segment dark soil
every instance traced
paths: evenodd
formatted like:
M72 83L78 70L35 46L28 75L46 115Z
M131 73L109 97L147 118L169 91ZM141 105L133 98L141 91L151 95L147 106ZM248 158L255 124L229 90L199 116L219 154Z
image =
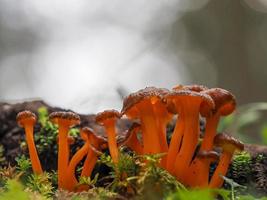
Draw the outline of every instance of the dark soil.
M42 101L32 101L30 102L18 103L16 104L0 103L0 143L4 148L4 155L6 159L5 163L9 163L14 166L15 162L15 158L25 152L20 148L20 144L24 139L25 135L24 134L24 130L17 125L16 118L17 113L24 110L29 110L37 114L37 109L43 106L47 107L49 113L56 111L71 111L55 107L52 107ZM84 127L87 126L91 128L96 132L104 135L104 131L102 127L101 127L95 123L95 114L90 114L88 115L80 115L81 119L80 127ZM48 155L44 155L43 159L41 154L40 156L41 162L45 162L45 166L49 169L53 168L56 164L56 157L47 158ZM117 125L118 132L122 134L130 127L131 123L127 120L120 120ZM78 140L72 148L77 148L74 146L81 146L82 142ZM38 132L40 129L40 124L37 123L35 127L35 132Z

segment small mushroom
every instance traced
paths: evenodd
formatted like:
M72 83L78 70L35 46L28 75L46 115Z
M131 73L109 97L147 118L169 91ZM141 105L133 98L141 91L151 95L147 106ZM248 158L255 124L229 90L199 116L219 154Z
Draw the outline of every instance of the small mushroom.
M125 145L126 146L140 155L143 154L143 145L142 145L137 137L138 132L141 130L141 125L138 123L133 123L133 124L127 132L125 138L122 142L121 145Z
M205 151L201 150L197 153L196 157L190 166L190 169L188 174L185 180L184 184L185 184L191 187L200 187L204 188L208 186L209 178L209 176L210 164L219 160L219 155L217 152L213 151Z
M118 111L114 110L108 110L101 112L96 115L96 122L105 127L106 133L108 137L108 144L110 153L113 160L113 162L117 164L119 160L119 154L116 137L116 120L121 117L120 113Z
M76 114L72 112L54 112L50 114L49 118L53 123L58 125L59 130L58 135L59 142L58 143L58 184L59 188L66 189L67 189L68 185L66 181L68 178L67 169L68 171L69 157L69 151L68 136L68 132L70 128L80 123L80 117Z
M234 152L239 151L243 151L244 149L244 144L238 140L226 134L217 134L214 139L214 145L222 148L222 154L221 154L219 162L214 173L211 178L209 185L210 188L220 188L222 185L224 181L222 177L220 176L225 176L232 159Z
M83 131L88 133L89 136L90 146L87 156L85 160L81 175L82 176L88 177L92 175L91 174L95 165L96 164L98 155L94 150L99 151L101 151L106 148L105 144L107 143L107 139L100 135L95 133L94 132L93 130L87 127L86 127L82 129Z
M43 173L43 172L40 161L38 155L35 145L33 133L33 127L36 122L36 115L30 111L23 111L19 113L18 112L16 120L18 124L25 129L26 139L27 144L28 146L30 158L32 164L32 168L34 173L39 174Z
M75 177L75 170L77 166L86 155L88 152L90 147L89 134L86 130L82 129L80 132L81 137L84 141L85 142L83 146L74 154L70 161L68 166L68 170L67 174L68 174L67 188L69 191L73 191L75 186L79 183L78 182Z
M212 88L214 89L210 89L203 91L203 93L209 95L213 100L215 104L215 109L214 109L212 114L207 116L206 117L206 125L204 137L201 146L201 150L205 150L208 151L212 149L213 145L213 140L217 131L217 127L221 116L225 116L231 114L235 109L236 105L236 101L234 95L228 91L225 90L220 88Z

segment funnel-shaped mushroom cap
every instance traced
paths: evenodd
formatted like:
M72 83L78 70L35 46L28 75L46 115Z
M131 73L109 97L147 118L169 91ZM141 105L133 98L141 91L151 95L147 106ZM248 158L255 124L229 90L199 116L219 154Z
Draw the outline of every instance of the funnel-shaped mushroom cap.
M128 130L126 135L126 139L129 138L134 131L141 130L141 124L136 122L134 122L131 126L129 130Z
M36 123L36 119L37 119L36 115L30 111L23 111L19 113L18 113L16 118L17 122L20 125L18 126L24 127L26 123L29 124L34 124Z
M232 153L236 150L239 151L243 151L244 149L244 144L240 141L233 137L227 134L221 133L222 134L217 134L214 139L214 145L218 147L221 147L223 150L224 151Z
M215 151L210 151L200 150L197 155L198 158L201 159L209 160L211 162L215 162L219 160L219 154Z
M174 91L181 90L188 90L196 92L200 92L208 89L208 88L202 85L178 85L174 87L173 88Z
M101 150L107 148L107 145L105 145L107 142L107 138L106 138L103 136L95 133L92 129L88 127L85 127L81 129L81 135L82 133L81 138L82 136L83 140L85 140L89 139L91 144L92 145L96 148L99 148L95 146L97 145L95 144L98 144L99 145Z
M147 87L144 89L142 89L136 92L131 94L124 98L123 103L123 107L121 113L124 114L131 112L131 114L135 106L145 100L150 100L153 105L157 99L158 101L158 99L162 100L163 96L169 93L169 90L163 88Z
M168 100L174 100L181 101L185 100L190 102L191 101L198 100L202 100L200 108L202 111L207 113L214 109L215 106L213 101L211 97L208 95L201 93L188 90L178 90L170 92L163 98L166 98Z
M226 90L219 88L214 88L210 89L203 91L203 93L208 94L214 100L215 104L215 108L214 112L220 112L220 114L224 116L227 115L231 114L235 109L236 107L236 100L233 94Z
M118 111L114 110L106 110L97 114L95 119L98 124L103 125L106 121L111 120L118 119L122 116L121 115Z
M72 127L73 126L80 124L80 119L79 115L76 114L72 112L54 112L49 115L49 119L54 123L57 124L61 123L68 124L68 126Z

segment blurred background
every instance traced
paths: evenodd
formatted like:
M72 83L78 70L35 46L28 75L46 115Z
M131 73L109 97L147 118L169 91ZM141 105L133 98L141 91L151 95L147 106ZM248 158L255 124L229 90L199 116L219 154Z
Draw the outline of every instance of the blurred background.
M254 102L263 102L267 100L267 0L261 0L164 0L160 1L150 0L109 0L59 0L55 1L49 0L44 1L26 0L0 0L0 101L12 102L25 99L40 98L52 105L71 109L80 113L91 113L111 108L121 109L121 97L129 93L148 86L166 87L170 88L177 84L201 84L211 87L221 87L231 91L236 95L239 106L243 105L248 109L255 108L255 104L248 104ZM246 122L254 122L264 118L261 112L267 109L266 103L262 105L245 117ZM267 140L267 125L258 126L263 134L261 138ZM226 120L221 127L230 127L231 118ZM234 127L237 132L242 128Z

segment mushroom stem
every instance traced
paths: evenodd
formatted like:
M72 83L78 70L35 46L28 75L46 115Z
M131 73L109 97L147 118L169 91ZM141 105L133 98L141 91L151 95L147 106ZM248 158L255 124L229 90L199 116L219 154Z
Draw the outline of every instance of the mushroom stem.
M67 189L71 191L73 191L74 187L78 184L78 182L75 177L75 171L76 167L83 158L87 153L89 149L89 145L90 145L87 141L83 146L83 147L78 150L74 155L71 160L68 169L68 173L67 173L69 177L67 182L66 185Z
M195 159L192 163L189 170L190 171L188 175L185 179L185 184L191 187L204 187L208 186L209 174L208 175L207 170L209 173L209 168L210 162L207 160Z
M143 154L143 147L140 143L140 142L137 137L138 131L140 130L140 126L137 127L139 128L135 128L132 130L128 130L133 132L130 132L130 136L126 139L127 140L123 142L123 146L124 145L128 147L132 150L136 152L136 153L140 155L141 154Z
M201 144L200 150L204 150L208 151L212 150L213 146L213 141L217 131L217 127L219 122L220 116L219 112L216 113L216 114L210 117L206 118L206 127L204 136L203 140Z
M112 158L114 163L117 164L119 160L119 154L117 144L116 138L115 123L115 119L110 119L112 120L107 120L104 124L108 137L108 143L110 154Z
M69 158L69 149L68 138L67 136L69 128L66 124L62 123L63 124L59 124L59 132L58 152L58 184L60 188L64 188L64 187L66 184L66 182L68 174L67 174Z
M142 134L144 149L144 154L152 154L161 153L161 147L159 139L157 124L156 119L155 120L153 109L150 103L145 103L139 110L141 114L140 120L141 119Z
M225 151L224 150L221 156L217 167L213 175L209 184L209 187L212 188L220 188L223 184L224 181L222 177L220 176L225 176L227 172L229 165L230 165L233 154L233 153Z
M90 147L85 161L84 164L81 175L81 177L90 177L93 170L97 161L97 156L95 152L94 152Z
M37 174L39 174L43 173L43 171L41 165L36 148L35 146L33 134L33 126L28 124L26 124L25 127L26 139L28 147L30 158L32 166L33 172Z
M175 170L173 160L173 158L175 158L179 151L180 145L181 147L181 142L184 132L185 123L183 115L183 113L181 112L178 117L177 121L176 122L175 128L171 139L167 156L167 165L166 169L170 172L168 173L174 174Z
M175 164L175 173L177 178L181 181L182 181L184 176L186 176L186 171L188 168L192 160L196 147L198 143L199 129L199 108L201 101L199 100L193 100L189 102L187 101L186 101L182 103L185 111L184 113L185 117L185 128L184 132L186 133L183 137L181 149L176 157Z

